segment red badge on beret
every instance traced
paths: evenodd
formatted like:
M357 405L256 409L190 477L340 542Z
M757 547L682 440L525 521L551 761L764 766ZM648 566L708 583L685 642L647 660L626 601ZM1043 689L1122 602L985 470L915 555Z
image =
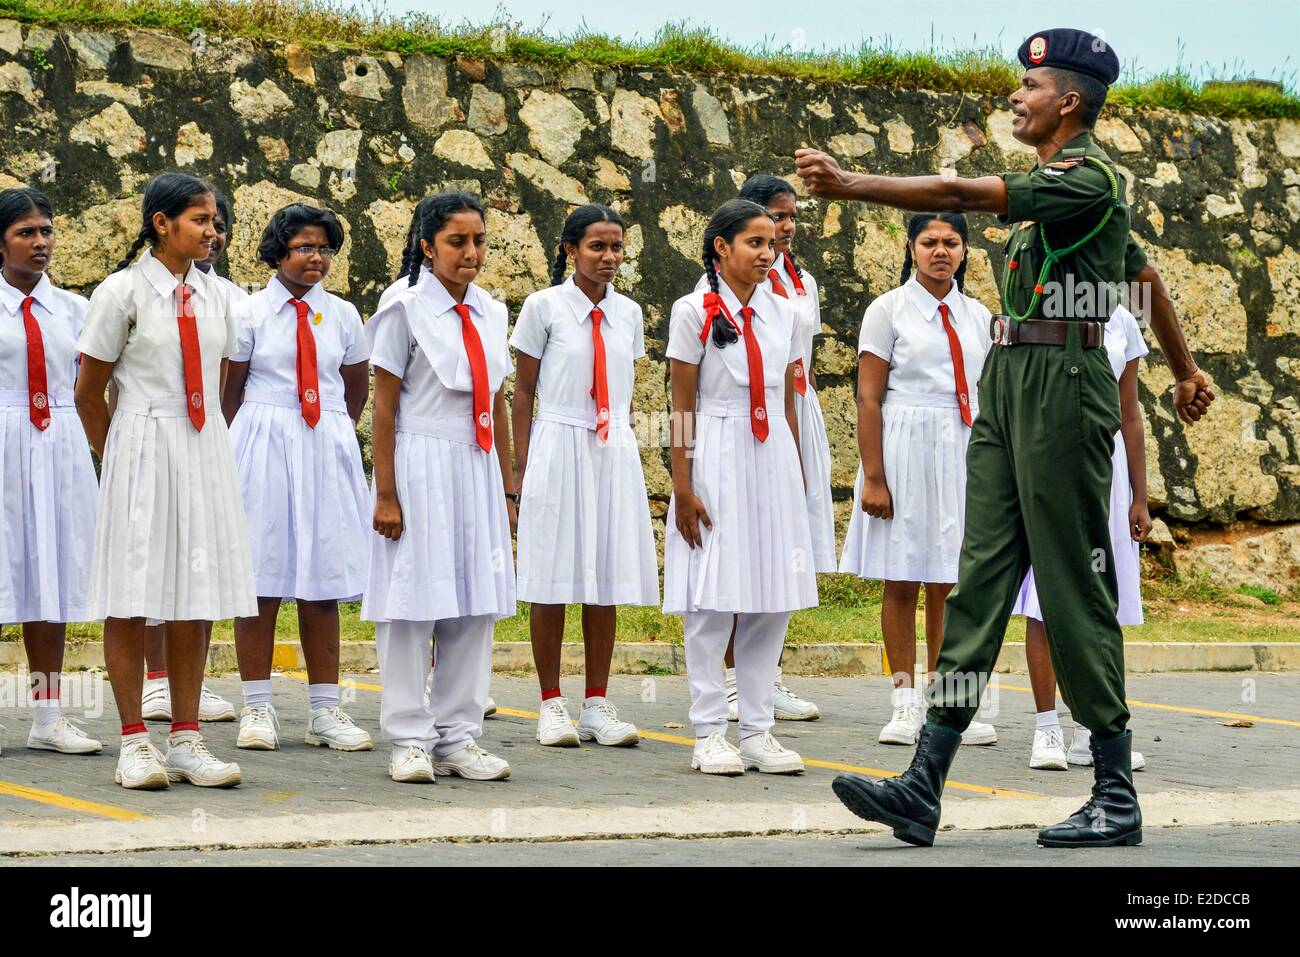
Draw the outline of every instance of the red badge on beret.
M1047 39L1043 36L1036 36L1030 41L1028 52L1028 58L1036 64L1040 64L1045 59L1047 51Z

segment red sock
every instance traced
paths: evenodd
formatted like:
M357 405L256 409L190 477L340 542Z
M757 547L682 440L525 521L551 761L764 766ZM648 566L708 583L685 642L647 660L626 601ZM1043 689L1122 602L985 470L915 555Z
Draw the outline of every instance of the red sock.
M37 701L44 700L59 700L59 694L57 688L46 687L33 691L33 700Z
M173 734L180 732L187 731L199 732L200 728L198 722L173 722L170 729L170 733Z
M168 674L167 670L162 670L158 671L147 671L147 679L150 680L163 679L167 678Z
M585 697L589 699L598 697L603 698L607 696L606 693L607 689L604 687L587 687L585 691Z
M121 732L122 736L127 736L137 734L147 733L146 725L142 722L137 722L132 724L123 724Z
M561 689L557 688L551 689L543 689L541 695L541 700L546 701L554 698L561 697Z

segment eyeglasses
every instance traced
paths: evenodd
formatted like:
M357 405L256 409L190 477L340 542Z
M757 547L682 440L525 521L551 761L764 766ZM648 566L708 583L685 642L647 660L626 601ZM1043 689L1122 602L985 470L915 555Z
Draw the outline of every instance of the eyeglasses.
M323 259L332 259L338 251L330 247L319 247L306 245L291 247L289 250L290 253L303 258L309 258L318 253Z

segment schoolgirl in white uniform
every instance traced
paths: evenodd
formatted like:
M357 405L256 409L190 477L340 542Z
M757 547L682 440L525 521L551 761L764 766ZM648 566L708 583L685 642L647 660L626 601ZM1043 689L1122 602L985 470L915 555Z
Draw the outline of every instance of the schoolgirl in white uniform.
M197 785L227 787L240 783L239 765L219 761L207 749L198 730L197 707L205 662L203 622L257 613L248 541L231 444L218 404L226 359L236 348L237 323L228 290L193 265L208 254L216 208L211 187L192 176L170 172L154 178L145 189L141 231L117 271L98 286L91 297L80 345L83 358L75 396L88 439L103 461L89 604L91 618L105 618L105 657L124 731L115 780L127 788L159 788L181 779ZM167 660L174 715L166 758L153 747L141 719L144 628L148 617L167 622ZM111 425L105 390L111 375L119 390ZM134 256L147 244L151 247L133 264Z
M920 588L925 586L927 672L933 672L943 635L943 603L957 578L958 557L963 536L966 474L965 461L971 423L978 413L976 388L989 345L989 309L961 292L966 262L968 225L961 213L912 215L908 223L902 285L876 298L866 310L859 341L858 440L861 460L852 512L839 571L884 581L882 632L893 682L893 716L879 734L880 743L914 745L925 718L921 692L914 684L916 607ZM987 745L997 742L992 726L975 721L963 736L964 743Z
M0 623L21 623L33 698L33 719L27 747L70 754L96 753L103 747L63 716L60 707L60 686L67 622L88 621L87 596L98 486L84 431L74 409L73 390L78 368L77 347L87 305L86 299L55 287L46 273L56 244L50 200L33 188L13 188L0 191L0 554Z
M258 251L261 260L275 270L265 287L242 305L238 347L231 360L222 407L231 429L254 562L259 617L236 621L235 633L244 697L237 747L269 751L279 747L270 678L278 613L282 600L295 600L308 677L309 712L305 743L346 751L371 750L371 738L339 706L339 601L359 599L364 588L370 539L369 495L355 429L369 393L369 357L359 313L350 303L326 291L322 284L345 237L342 225L331 211L296 202L277 211L264 229Z
M521 489L518 534L518 598L531 602L530 633L542 695L536 737L545 746L577 746L582 739L605 745L634 745L640 740L635 726L620 719L606 692L615 638L616 606L659 604L657 557L637 440L629 419L634 380L634 361L645 356L642 310L638 304L615 291L612 284L623 257L624 223L609 207L589 203L571 213L563 229L550 288L529 295L523 304L511 341L518 359L513 404L517 486ZM560 663L566 603L581 604L586 663L586 689L576 731L560 691ZM574 273L565 279L568 258L574 258Z
M1110 513L1110 534L1118 585L1118 621L1121 626L1141 625L1144 621L1141 602L1139 544L1148 538L1152 525L1148 510L1143 415L1138 396L1138 363L1149 351L1134 315L1119 305L1106 324L1104 342L1108 357L1119 384L1122 423L1114 441ZM1026 657L1036 705L1036 726L1029 767L1037 769L1066 770L1069 765L1092 766L1089 729L1077 724L1067 753L1055 705L1056 679L1031 567L1011 614L1026 616ZM1146 768L1143 754L1133 751L1132 766L1134 771Z
M509 776L509 764L478 747L489 680L494 621L515 614L515 581L511 537L515 516L510 468L509 413L500 386L510 370L507 309L474 283L484 261L486 238L482 208L476 196L447 192L429 203L418 236L419 256L431 269L408 276L410 287L377 312L365 326L376 381L373 419L374 529L361 619L376 622L376 644L384 684L380 729L393 746L388 773L396 781L432 781L435 774L453 774L476 780L497 780ZM437 643L437 664L425 704L432 635Z
M167 677L165 654L165 630L162 624L150 624L146 629L145 653L146 663L146 677L143 688L142 712L144 720L171 721L170 687ZM214 235L205 258L195 261L195 266L222 285L230 295L232 303L238 306L248 299L248 293L239 285L217 272L215 267L227 248L235 221L229 199L219 191L213 191L217 212L213 220ZM200 722L234 721L236 714L234 706L207 686L205 681L200 692L198 718ZM206 649L210 644L212 622L204 624ZM110 382L110 413L115 405L115 389Z
M761 285L774 259L775 227L764 206L740 199L722 204L706 227L702 252L709 288L680 298L672 307L668 347L673 403L672 434L673 494L665 544L665 614L684 614L685 646L696 741L691 766L706 773L736 775L751 767L767 773L800 773L803 759L773 738L773 685L791 611L817 605L817 591L799 451L793 381L802 346L797 314L788 300L774 296ZM720 662L735 623L740 749L726 742L727 704Z

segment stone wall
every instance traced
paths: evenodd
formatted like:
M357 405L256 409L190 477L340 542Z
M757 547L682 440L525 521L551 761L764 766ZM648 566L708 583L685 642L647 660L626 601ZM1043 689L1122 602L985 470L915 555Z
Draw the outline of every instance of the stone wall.
M630 225L620 287L645 306L650 359L638 375L638 409L665 409L668 399L664 347L668 306L699 278L699 237L708 214L753 170L792 174L792 150L803 144L823 145L848 165L894 173L923 173L951 167L968 176L1030 166L1033 155L1011 138L1008 104L994 97L805 83L768 77L703 77L648 70L546 69L524 64L308 50L235 38L186 39L152 32L57 31L0 19L0 185L38 184L57 204L59 248L53 273L66 286L88 292L121 257L138 227L138 192L151 174L179 167L209 178L233 196L237 219L228 268L237 282L264 282L253 248L270 211L295 198L330 206L346 221L350 236L328 284L367 312L395 273L411 208L424 193L454 184L484 195L490 248L483 284L517 307L528 293L546 284L560 226L573 204L599 200L620 209ZM1169 409L1169 368L1154 354L1141 373L1153 506L1172 523L1295 522L1300 507L1300 123L1109 110L1096 133L1127 176L1135 230L1170 286L1191 346L1220 393L1209 423L1185 430ZM895 284L902 256L901 216L884 208L802 199L797 251L822 286L824 326L814 359L834 453L833 477L841 522L849 509L856 462L853 403L856 331L868 301ZM994 278L1007 232L991 216L974 218L968 290L997 311ZM657 515L664 512L670 486L666 453L650 447L644 455Z

